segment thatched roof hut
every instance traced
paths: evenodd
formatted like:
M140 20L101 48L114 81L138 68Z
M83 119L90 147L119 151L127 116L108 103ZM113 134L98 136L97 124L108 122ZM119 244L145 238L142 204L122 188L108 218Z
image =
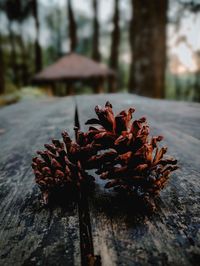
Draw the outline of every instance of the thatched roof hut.
M102 91L103 82L107 80L110 81L111 86L114 86L115 78L115 72L104 65L96 62L84 56L73 53L69 54L61 58L56 62L40 72L33 79L34 83L47 84L53 85L59 82L65 83L68 91L72 89L75 82L81 82L84 84L90 85L94 88L96 92Z

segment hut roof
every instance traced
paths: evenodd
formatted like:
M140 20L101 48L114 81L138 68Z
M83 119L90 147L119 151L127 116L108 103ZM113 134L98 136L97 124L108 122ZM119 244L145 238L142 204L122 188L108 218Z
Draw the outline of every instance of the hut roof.
M115 72L104 65L96 62L84 56L73 53L71 53L61 58L56 62L45 69L39 73L34 77L34 81L51 81L58 80L79 79L86 79L93 78L110 76L114 76Z

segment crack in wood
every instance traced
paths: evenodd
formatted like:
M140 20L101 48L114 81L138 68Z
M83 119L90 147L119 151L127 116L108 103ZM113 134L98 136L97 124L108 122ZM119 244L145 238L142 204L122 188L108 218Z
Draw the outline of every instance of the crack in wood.
M87 266L87 265L91 266L95 265L96 266L100 266L101 264L101 257L98 255L94 255L94 250L92 234L89 209L88 200L88 196L84 193L84 189L81 185L79 196L78 207L79 218L80 238L81 258L81 263L83 266ZM74 119L75 127L79 128L80 130L80 125L78 112L78 108L75 97L75 115Z

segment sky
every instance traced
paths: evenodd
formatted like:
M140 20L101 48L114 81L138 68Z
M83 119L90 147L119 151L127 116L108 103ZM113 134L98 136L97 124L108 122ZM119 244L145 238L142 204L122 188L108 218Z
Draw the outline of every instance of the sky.
M200 34L197 33L200 31L200 13L193 14L193 13L186 11L183 13L182 11L181 25L178 31L173 25L168 25L168 42L169 52L171 56L175 55L178 59L179 63L178 65L174 64L173 67L171 64L171 71L179 74L183 74L189 72L194 72L198 70L197 61L195 55L194 57L194 52L200 51ZM200 0L196 0L196 1L200 3ZM172 65L174 60L171 60Z

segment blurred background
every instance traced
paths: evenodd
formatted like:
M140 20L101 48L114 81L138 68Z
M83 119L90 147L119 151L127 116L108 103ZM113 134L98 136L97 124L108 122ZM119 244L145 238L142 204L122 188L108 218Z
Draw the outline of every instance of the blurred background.
M41 97L46 94L58 95L105 92L128 92L150 97L200 102L200 0L83 0L0 0L0 105L12 103L24 98ZM69 73L63 77L64 66ZM85 56L80 58L76 54ZM52 67L44 71L48 66ZM73 71L69 71L72 65Z

